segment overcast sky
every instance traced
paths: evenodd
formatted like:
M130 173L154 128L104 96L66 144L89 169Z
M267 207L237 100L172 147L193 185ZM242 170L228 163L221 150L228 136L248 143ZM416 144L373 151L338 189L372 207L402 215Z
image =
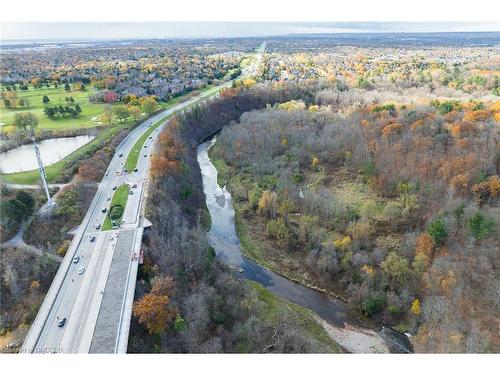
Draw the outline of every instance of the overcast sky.
M302 33L376 32L428 32L451 31L500 31L499 24L491 23L426 23L348 22L313 22L307 23L247 22L176 22L149 22L123 23L80 22L76 23L2 23L2 40L52 40L100 40L146 38L186 38L209 37L262 36Z

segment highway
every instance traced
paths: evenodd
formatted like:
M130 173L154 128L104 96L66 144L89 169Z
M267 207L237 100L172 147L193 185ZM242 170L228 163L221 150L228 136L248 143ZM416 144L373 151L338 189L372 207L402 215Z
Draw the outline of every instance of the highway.
M126 352L136 277L140 258L140 250L143 228L149 224L143 215L150 159L155 140L168 120L165 118L197 102L205 100L218 94L221 89L231 86L232 81L228 81L193 98L155 115L130 132L117 148L84 219L76 232L58 271L33 323L21 349L21 353L122 353ZM123 184L129 184L133 193L129 196L120 227L109 231L97 229L104 222L114 192L113 187L118 187ZM124 166L127 156L136 142L149 127L162 119L166 119L147 139L138 161L136 171L125 171ZM256 53L253 64L244 69L242 77L252 75L260 64L266 45L262 45ZM59 327L58 323L65 318L64 325Z

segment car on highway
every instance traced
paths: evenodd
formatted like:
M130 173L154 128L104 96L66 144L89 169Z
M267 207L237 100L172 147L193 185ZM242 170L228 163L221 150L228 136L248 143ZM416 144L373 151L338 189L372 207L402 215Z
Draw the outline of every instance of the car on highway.
M96 238L97 237L93 236L90 238L90 242L94 242Z
M137 188L138 185L137 184L133 184L132 187L133 188Z
M120 152L119 157L123 157L123 153L121 153Z
M110 201L111 199L110 195L109 197L108 195L106 198L106 201Z
M133 195L134 194L132 190L130 190L129 193L129 195Z
M60 328L64 326L66 322L67 318L65 317L63 317L59 319L57 324Z
M113 191L117 189L117 186L113 186L112 191L113 189Z
M150 141L152 138L152 136L149 136Z
M147 148L147 145L144 145L144 148Z
M134 172L138 172L138 168L136 168L135 167Z
M97 224L95 227L96 230L99 230L101 228L101 224Z
M145 157L147 157L147 154L142 155Z
M80 275L84 273L85 269L86 268L82 266L78 268L77 273Z
M72 262L74 263L78 263L79 259L80 260L79 256L75 256L74 258L73 256Z
M107 209L105 206L102 210L102 213L106 213Z

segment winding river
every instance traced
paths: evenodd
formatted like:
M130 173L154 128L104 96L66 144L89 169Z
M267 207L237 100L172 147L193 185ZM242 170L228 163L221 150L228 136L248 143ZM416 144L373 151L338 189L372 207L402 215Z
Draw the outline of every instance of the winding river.
M89 142L95 138L95 136L87 135L80 135L80 136L56 138L49 139L38 142L41 156L45 166L53 164L62 159ZM5 173L11 173L37 169L38 167L35 154L32 143L31 143L14 148L0 154L0 169Z
M313 311L326 322L331 329L340 332L340 336L352 333L356 336L355 340L363 340L369 337L378 336L377 339L387 341L387 337L381 337L374 331L356 327L355 319L349 314L350 309L344 302L328 295L304 286L281 276L246 258L242 254L239 240L235 227L235 213L231 201L231 195L225 187L220 187L217 182L217 170L211 162L207 152L217 139L214 138L199 145L197 152L197 158L202 173L203 187L206 197L206 202L211 218L212 224L209 233L209 239L215 249L217 256L226 263L240 271L242 276L250 280L258 282L270 291L287 300L307 308ZM359 352L367 352L366 347L360 346ZM393 340L389 340L388 347L394 346ZM347 333L346 327L350 327Z

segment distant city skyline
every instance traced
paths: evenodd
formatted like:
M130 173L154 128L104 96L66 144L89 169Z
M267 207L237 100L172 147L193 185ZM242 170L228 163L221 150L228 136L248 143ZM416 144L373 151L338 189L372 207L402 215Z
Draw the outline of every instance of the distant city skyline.
M233 37L257 37L276 36L292 34L365 33L404 32L414 33L429 32L478 32L485 31L500 32L500 23L490 22L347 22L111 22L107 23L103 22L51 22L39 23L7 22L1 24L1 40L5 42L12 41L33 41L109 40L132 39L165 38L210 38Z

